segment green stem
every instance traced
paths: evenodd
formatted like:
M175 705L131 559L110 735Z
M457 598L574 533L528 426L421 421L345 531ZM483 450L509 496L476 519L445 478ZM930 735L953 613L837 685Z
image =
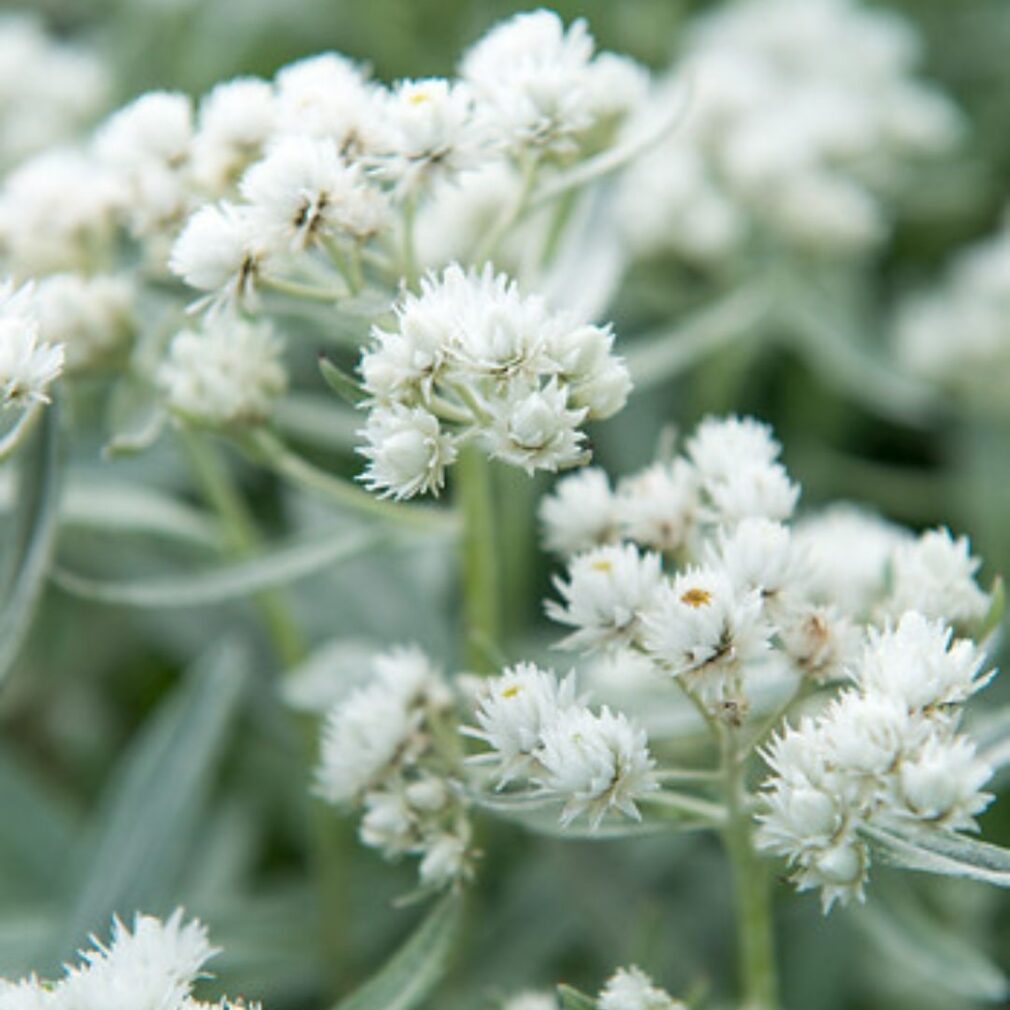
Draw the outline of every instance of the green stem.
M480 266L486 262L492 261L501 242L511 227L515 224L525 211L533 189L539 163L535 156L529 156L524 159L520 167L520 179L519 186L512 201L508 203L493 225L485 233L477 244L471 259L476 266Z
M280 475L344 508L375 519L382 519L435 532L452 533L456 528L455 516L445 510L426 506L398 504L380 499L350 482L318 468L292 451L274 433L260 428L243 439L241 444Z
M260 283L264 288L299 299L333 304L345 296L345 292L320 287L302 282L271 276L264 276L260 278Z
M202 487L205 497L220 517L226 536L228 553L239 558L255 556L260 545L260 538L252 517L222 460L203 435L191 429L181 428L180 435L193 471ZM266 622L268 632L278 658L286 668L298 662L305 655L305 646L298 626L284 595L276 590L259 593L256 600Z
M722 832L724 845L731 867L737 903L737 939L743 1010L775 1010L778 1005L770 883L765 866L758 858L753 846L744 784L744 764L731 727L720 726L720 736L728 818Z
M478 448L470 445L461 450L456 468L457 493L463 520L462 553L463 635L463 657L466 668L475 672L490 672L495 668L490 656L497 651L500 633L500 614L498 561L496 552L493 502L490 483L490 463Z
M415 234L416 198L411 194L405 198L402 210L402 246L401 250L402 270L407 286L412 289L416 288L418 279L418 270L416 257Z

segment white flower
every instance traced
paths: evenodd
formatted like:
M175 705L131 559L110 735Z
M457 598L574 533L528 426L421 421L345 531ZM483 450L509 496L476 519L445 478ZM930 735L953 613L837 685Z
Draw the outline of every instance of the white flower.
M369 489L381 491L383 497L409 498L426 491L437 495L444 485L445 468L456 460L457 452L452 436L442 430L436 417L421 407L412 408L394 404L376 407L370 412L365 428L358 432L366 439L367 445L357 448L359 453L369 460L369 464L361 478Z
M513 154L541 150L549 154L566 154L575 149L578 136L593 125L597 92L591 84L592 39L583 20L574 21L566 31L557 14L545 9L517 15L495 26L464 55L460 74L473 88L484 108L489 127Z
M97 275L89 277L70 273L49 275L37 285L35 299L42 339L50 343L63 342L68 370L86 369L105 361L128 341L135 329L134 306L135 290L131 279L125 275Z
M821 739L831 766L846 776L846 787L839 786L841 791L850 790L853 801L871 801L905 754L915 752L931 731L929 724L916 713L910 712L903 700L875 693L861 694L852 690L842 692L827 708L821 718Z
M798 552L805 557L807 585L814 598L821 602L835 604L843 611L857 617L866 616L883 594L891 557L897 546L911 538L907 531L875 515L850 505L840 504L800 520L794 527L794 539Z
M408 852L416 842L416 818L402 791L396 788L368 791L363 798L364 813L359 830L359 838L364 845L378 849L386 856L393 857Z
M891 590L881 607L885 615L896 617L909 610L915 610L931 618L941 618L953 623L965 623L977 620L984 616L989 606L988 596L978 587L974 577L982 562L971 556L969 543L966 537L954 539L949 530L944 528L925 532L916 540L899 544L894 551L891 562Z
M625 404L632 387L630 376L624 363L613 355L614 336L609 327L600 327L588 324L578 326L562 314L555 314L554 325L545 328L545 352L557 371L559 379L570 387L570 398L574 407L585 407L589 418L604 419L618 412Z
M64 351L62 344L52 344L40 339L40 330L32 287L25 286L15 292L11 281L0 284L0 401L3 407L24 407L33 403L49 403L48 389L63 371Z
M47 34L41 18L25 13L17 14L5 13L0 20L0 106L3 110L0 131L0 166L6 168L47 147L70 138L101 109L111 89L104 62L96 52Z
M738 591L725 573L714 569L689 567L675 577L672 584L666 584L655 594L651 605L643 617L643 639L647 651L674 676L697 672L737 672L742 665L762 657L768 648L770 632L762 617L762 601L758 591Z
M846 906L853 900L861 902L865 900L864 890L869 862L869 853L865 844L851 837L847 837L831 846L813 851L796 865L792 877L800 892L820 887L822 911L827 914L837 901Z
M597 1004L600 1010L684 1010L684 1004L672 998L667 992L656 986L648 975L635 965L628 968L621 968L609 979L598 997Z
M468 85L439 78L400 81L382 103L382 125L386 130L376 168L382 176L395 182L401 192L409 192L423 184L430 185L435 178L454 178L459 172L478 167L494 154L484 142L485 128L475 119L473 97Z
M89 270L110 250L116 212L124 196L117 181L94 157L77 150L56 148L39 155L22 164L5 178L0 196L0 240L10 267L25 275L37 275L64 270Z
M834 607L803 602L789 606L777 622L777 629L783 651L806 675L822 682L841 677L857 658L862 639L858 628Z
M419 875L422 885L434 887L443 887L467 875L469 870L470 834L468 825L463 821L458 832L441 832L434 836L425 840L421 862L419 868Z
M345 158L354 160L375 147L376 122L379 105L376 89L368 83L360 67L338 53L323 53L286 65L276 76L278 126L283 133L332 140Z
M323 731L320 758L316 773L317 791L330 803L339 804L351 801L364 791L375 787L409 751L410 741L421 725L422 713L411 698L381 680L355 689L329 712Z
M687 544L696 524L699 508L697 475L693 467L686 460L678 458L670 463L656 463L630 477L622 479L618 486L616 506L622 533L634 542L658 551L673 552L681 549Z
M181 93L157 91L144 94L111 116L96 134L94 148L98 159L122 185L122 208L134 234L149 239L173 232L191 206L189 163L193 133L192 106L189 98Z
M986 656L968 639L952 640L953 632L942 620L933 621L914 611L903 615L896 628L880 631L870 628L868 642L856 670L856 678L863 689L874 694L898 699L911 710L921 711L941 708L962 703L989 682L996 671L982 672Z
M496 754L498 787L506 785L513 779L527 774L534 760L534 755L541 743L543 730L559 712L576 704L574 674L559 680L552 670L541 670L532 664L521 663L504 671L501 676L482 684L475 715L479 728L465 727L462 732L486 742Z
M726 418L707 417L698 426L686 445L687 454L704 480L725 480L743 467L753 464L773 464L781 453L781 445L775 440L770 426L749 417L730 416Z
M648 750L645 732L622 713L613 713L605 705L598 715L578 705L559 710L554 718L542 730L542 743L536 755L541 768L535 779L545 792L565 801L560 821L566 826L585 812L592 828L596 829L608 812L615 810L637 820L640 816L635 802L659 787L654 776L654 762Z
M169 263L170 269L192 287L208 293L199 303L219 308L232 304L253 301L259 276L268 259L268 248L249 208L224 202L204 206L189 219L173 246Z
M146 167L151 162L157 162L169 167L177 167L188 158L193 132L193 113L190 99L180 92L153 91L140 96L111 116L99 130L95 140L96 148L102 160L111 166Z
M556 482L553 493L542 498L538 511L543 530L544 545L549 550L565 558L615 540L617 529L617 504L605 472L597 468L587 467Z
M902 762L898 774L900 799L916 819L953 830L978 830L974 818L984 811L994 796L980 791L993 775L993 769L976 755L975 745L964 736L949 738L934 735L915 756Z
M183 330L173 338L165 361L159 370L158 379L170 407L185 417L211 426L256 423L265 420L270 414L276 401L286 389L287 377L281 358L282 345L268 324L249 324L235 317L221 315L207 321L201 331Z
M216 85L201 101L198 110L198 128L192 143L192 169L195 180L211 195L221 196L234 184L247 166L259 156L277 124L277 107L273 89L269 83L254 77L239 77Z
M105 946L97 942L94 949L80 951L81 965L68 967L66 976L56 987L56 1001L79 1010L162 1010L180 1007L188 997L206 962L217 951L209 945L205 928L197 921L183 923L181 910L177 910L163 923L154 917L139 915L134 920L132 932L118 918L113 920L111 944Z
M577 628L560 643L562 647L591 650L623 646L637 641L642 632L643 615L652 604L662 583L661 558L653 553L641 554L633 544L602 546L577 556L569 564L568 582L556 576L553 583L565 602L547 601L546 610L550 619Z
M749 517L760 517L780 521L791 515L799 495L799 488L791 483L785 470L776 460L781 450L779 443L773 438L770 427L750 418L729 417L725 419L706 418L687 442L687 454L699 473L701 486L709 501L709 508L715 519L725 523L734 523Z
M530 388L521 383L512 384L506 398L491 404L493 419L484 439L491 456L524 469L529 475L540 469L555 472L560 469L576 466L588 460L588 451L582 447L586 436L577 428L586 416L586 408L570 409L567 390L553 378L546 386Z
M730 530L720 529L709 562L723 569L737 590L741 592L756 590L767 600L800 591L801 574L789 529L781 523L761 518L746 518Z
M294 136L281 139L262 160L251 167L241 180L240 190L251 206L250 216L271 247L278 251L299 250L318 240L340 236L362 241L382 230L388 221L388 210L382 194L368 183L360 168L345 161L333 140Z
M56 1004L56 998L51 988L33 975L22 979L15 983L0 978L0 1009L5 1010L48 1010Z

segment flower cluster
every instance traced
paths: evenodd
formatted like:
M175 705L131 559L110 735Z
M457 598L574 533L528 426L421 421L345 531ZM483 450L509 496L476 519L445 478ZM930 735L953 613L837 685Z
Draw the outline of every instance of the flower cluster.
M15 163L45 147L68 139L100 111L110 90L105 70L96 55L50 37L36 19L23 15L5 15L0 20L0 122L0 161L5 164Z
M49 401L48 389L62 371L64 364L64 347L58 342L50 343L43 335L35 293L30 286L14 289L12 281L0 285L0 404L4 408L11 407L22 408L30 404Z
M858 253L873 247L889 232L888 214L881 196L894 195L917 160L952 148L962 131L959 112L943 94L912 76L920 47L912 26L890 12L869 9L857 0L738 0L702 16L691 26L675 73L693 81L692 105L686 129L640 162L625 176L620 211L631 247L641 253L670 252L696 262L711 263L762 241L834 254Z
M820 888L825 911L836 901L862 900L869 861L869 848L859 832L868 825L893 821L918 823L949 831L975 829L975 818L993 797L981 791L993 770L977 756L971 739L957 732L961 705L990 679L992 672L983 673L984 656L969 639L953 640L949 627L909 610L894 627L870 633L861 655L850 671L856 685L841 692L821 713L781 732L767 748L766 760L774 772L766 786L758 842L763 848L788 858L798 889Z
M169 407L179 415L192 422L212 426L240 425L265 420L269 415L275 401L286 389L287 376L280 359L282 345L267 323L253 324L229 315L207 319L199 331L185 330L173 337L167 358L160 368L159 377Z
M485 742L491 750L475 760L492 766L498 789L512 784L531 787L536 795L563 803L561 823L566 826L585 813L593 829L597 828L608 813L617 812L638 820L640 816L636 803L658 787L644 731L621 713L615 713L605 706L596 713L576 698L573 675L559 681L555 674L530 664L519 664L480 686L476 700L476 727L466 727L464 732Z
M985 615L989 599L974 580L980 562L971 557L966 538L954 539L947 530L931 530L917 537L853 510L834 510L788 525L800 491L778 461L779 447L766 426L750 419L706 419L687 442L685 454L623 479L613 491L604 473L590 469L564 479L540 507L547 545L568 557L567 578L554 578L561 600L547 601L548 616L574 629L560 646L590 652L641 651L659 669L678 679L714 713L739 720L748 705L747 675L781 668L821 682L838 678L858 647L861 623L879 624L911 610L969 629ZM663 570L664 557L677 566L671 574Z
M1003 405L1010 365L1010 219L996 234L958 253L944 282L926 292L908 297L899 309L894 329L896 349L899 359L913 373L961 393L977 397L998 406Z
M438 269L455 259L485 265L522 216L535 183L546 183L578 162L616 145L648 87L648 74L631 61L596 50L583 20L566 27L554 13L542 10L517 16L494 27L463 56L458 77L379 82L363 66L337 53L323 53L283 66L271 80L245 76L220 83L198 101L173 91L148 91L110 115L76 146L51 148L18 165L0 185L0 262L17 280L38 279L45 306L44 330L67 343L69 371L126 369L163 394L174 414L209 424L259 423L286 382L274 342L245 317L272 310L282 297L357 304L356 315L376 317L399 289L416 288L420 262ZM584 459L583 419L608 416L622 405L630 383L611 353L609 331L554 314L538 299L521 297L508 280L452 269L431 277L396 307L400 334L376 328L375 340L392 354L369 353L376 406L365 432L370 484L399 498L437 489L460 440L478 432L491 453L529 469L566 467ZM469 216L466 191L491 172L513 180L512 198L496 204L469 246L435 262L421 250L420 226L445 234L457 209ZM177 331L161 370L149 342L132 349L138 303L163 299L179 279L196 294L189 308L205 314L200 325L182 328L178 312L167 325ZM408 390L414 370L432 370L422 389Z
M554 579L561 600L548 600L547 615L573 629L559 646L607 656L612 672L597 687L619 680L648 689L651 700L663 679L672 677L713 722L732 728L744 723L752 706L790 705L813 693L828 695L819 712L780 732L763 754L773 773L763 794L758 841L768 851L788 858L800 889L821 887L825 907L861 894L869 857L860 829L896 818L943 830L970 829L989 798L980 791L991 772L958 729L958 707L988 681L982 652L969 638L981 630L991 602L975 580L980 561L972 557L967 540L942 529L914 534L847 505L787 523L799 492L778 461L779 447L766 426L747 418L709 419L687 440L685 453L611 486L604 473L591 469L564 479L541 506L546 544L568 557L567 577Z
M491 456L531 472L568 468L586 461L588 452L580 425L586 420L610 416L624 405L631 383L626 369L612 352L613 336L609 329L581 323L563 312L551 311L540 297L522 295L515 284L487 267L481 272L465 272L457 265L423 279L420 295L407 294L396 306L396 325L393 329L373 328L373 347L364 353L360 367L371 410L363 432L367 445L361 450L370 462L364 478L371 488L399 499L442 489L446 467L456 459L458 445L475 440Z
M454 700L448 685L418 648L405 648L376 656L372 663L372 680L350 692L330 709L324 726L317 777L317 792L330 803L357 806L364 810L359 833L362 842L392 859L408 854L420 856L419 874L423 887L440 888L470 875L473 856L469 820L453 780L457 765L455 750L446 743L453 736L445 730Z
M65 975L57 981L44 981L32 976L16 982L0 981L0 1001L5 1007L41 1010L216 1010L243 1010L245 1004L224 998L216 1005L193 999L192 992L196 980L205 977L204 964L218 951L209 944L205 928L197 921L183 922L182 910L177 910L165 922L148 915L137 915L131 930L117 918L113 920L111 941L107 946L94 939L94 948L81 951L79 964L67 966ZM249 1004L250 1010L257 1010L259 1004Z

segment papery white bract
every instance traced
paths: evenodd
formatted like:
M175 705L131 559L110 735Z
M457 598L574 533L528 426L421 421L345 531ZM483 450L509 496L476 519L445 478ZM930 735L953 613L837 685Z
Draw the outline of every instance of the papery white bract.
M587 814L591 827L596 828L608 812L615 811L637 820L641 817L635 803L658 788L654 773L655 763L648 750L645 732L622 713L615 713L604 706L598 714L582 706L572 706L558 711L542 730L542 744L536 755L541 769L533 777L545 793L565 801L561 817L562 824L569 824L582 814Z

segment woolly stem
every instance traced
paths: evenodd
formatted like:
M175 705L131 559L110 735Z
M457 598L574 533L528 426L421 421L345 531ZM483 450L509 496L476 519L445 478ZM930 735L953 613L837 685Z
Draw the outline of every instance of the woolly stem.
M489 461L477 447L469 444L461 450L455 470L457 496L463 520L462 552L463 636L463 657L467 670L484 673L491 672L495 666L491 658L496 652L500 634L499 570L495 541L494 512Z
M383 500L350 482L317 467L292 451L275 435L264 428L243 439L242 444L255 456L279 474L292 482L317 493L343 508L370 517L425 529L431 532L454 532L456 518L445 510L424 506L399 504Z
M776 962L775 957L770 882L765 866L758 858L753 845L745 792L744 761L736 745L734 733L729 727L720 726L720 739L728 818L721 833L726 853L731 866L737 909L736 919L739 974L743 1010L774 1010L778 1007Z
M239 558L255 556L260 545L260 538L253 519L227 468L214 448L202 435L192 429L182 428L180 434L193 473L200 484L207 500L220 517L225 532L227 553ZM284 594L276 590L259 593L256 599L266 623L267 630L278 659L288 668L304 656L305 648L301 633Z

